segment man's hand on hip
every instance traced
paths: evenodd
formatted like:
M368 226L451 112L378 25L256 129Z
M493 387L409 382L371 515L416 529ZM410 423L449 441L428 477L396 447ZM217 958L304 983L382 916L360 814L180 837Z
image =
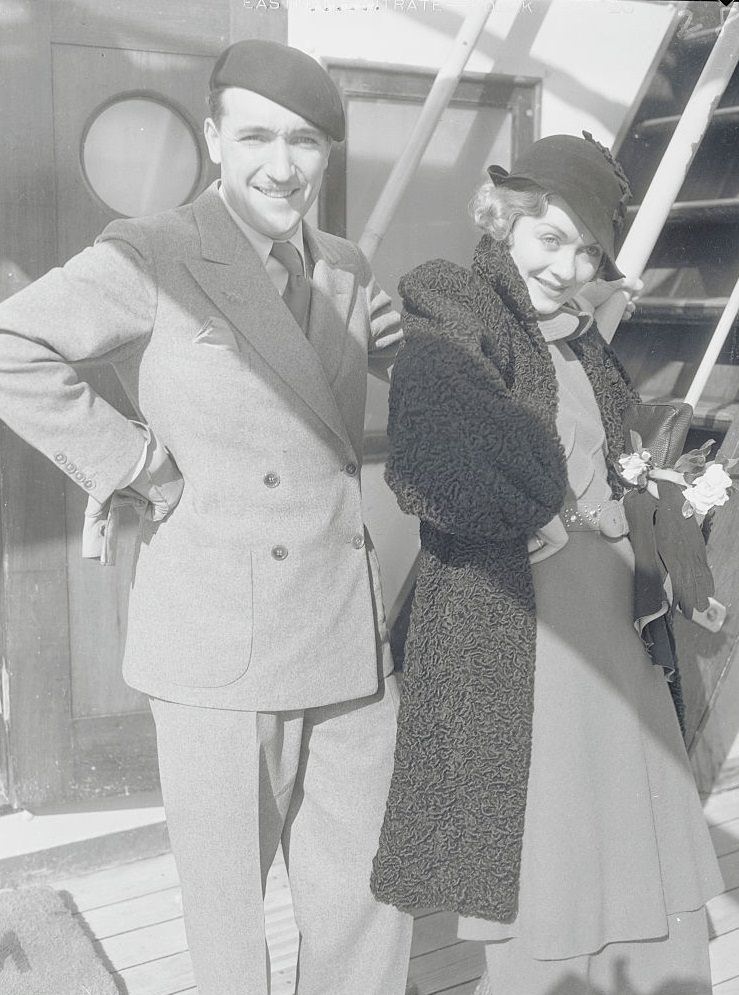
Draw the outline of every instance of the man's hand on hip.
M152 436L147 453L146 461L142 470L127 486L142 496L150 503L153 522L163 521L176 507L182 495L184 484L182 476L174 460L166 449L156 437Z

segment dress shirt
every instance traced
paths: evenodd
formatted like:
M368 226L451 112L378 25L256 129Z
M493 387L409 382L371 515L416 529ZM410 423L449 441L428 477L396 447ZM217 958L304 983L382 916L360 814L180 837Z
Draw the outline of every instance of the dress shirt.
M276 259L270 255L274 240L256 230L245 222L232 208L226 199L222 185L219 185L219 194L228 212L237 226L249 241L265 268L269 277L280 294L284 292L288 278L288 273L284 266ZM301 222L293 235L289 239L297 248L303 261L304 273L306 276L305 255Z

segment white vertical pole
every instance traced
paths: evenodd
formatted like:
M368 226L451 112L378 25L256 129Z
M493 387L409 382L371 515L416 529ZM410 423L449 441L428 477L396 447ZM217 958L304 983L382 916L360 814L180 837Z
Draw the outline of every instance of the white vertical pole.
M695 408L702 394L723 345L727 338L739 311L739 281L738 279L729 298L691 385L685 398L685 402Z

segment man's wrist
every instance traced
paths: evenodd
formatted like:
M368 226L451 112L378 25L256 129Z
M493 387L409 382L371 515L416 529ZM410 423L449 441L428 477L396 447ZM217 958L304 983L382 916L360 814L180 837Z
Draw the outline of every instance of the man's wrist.
M122 477L116 486L115 490L122 490L131 485L134 480L141 474L145 467L148 454L148 445L144 440L141 453L133 468Z
M174 510L180 499L184 485L182 477L176 464L167 449L151 432L144 465L138 474L129 483L128 487L145 497L153 507L153 520L158 521L163 520Z

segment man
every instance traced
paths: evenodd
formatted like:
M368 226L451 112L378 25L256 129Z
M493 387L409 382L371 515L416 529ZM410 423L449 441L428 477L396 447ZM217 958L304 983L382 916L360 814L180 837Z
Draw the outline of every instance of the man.
M303 995L391 995L404 992L412 919L372 899L368 883L392 766L397 696L385 630L376 557L363 523L359 481L368 358L385 370L399 342L398 318L360 251L347 241L315 231L302 220L318 194L332 141L345 137L340 94L326 72L305 54L275 43L245 40L224 51L213 70L206 141L222 178L191 204L150 218L114 222L82 253L0 306L0 417L88 490L93 528L124 488L149 502L131 595L124 674L129 684L149 694L157 728L161 778L169 830L182 885L189 944L200 995L253 995L269 991L262 904L266 874L282 840L301 938L298 991ZM130 422L80 381L69 363L85 359L112 362L142 422Z

